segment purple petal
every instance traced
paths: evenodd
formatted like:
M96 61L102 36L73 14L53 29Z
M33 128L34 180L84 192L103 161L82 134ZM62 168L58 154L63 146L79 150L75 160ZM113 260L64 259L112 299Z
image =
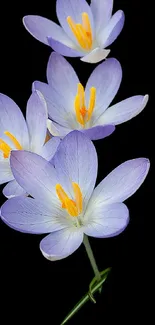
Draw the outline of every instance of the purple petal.
M81 229L67 228L69 229L65 229L57 231L47 236L41 241L40 246L41 251L45 258L46 258L52 261L59 260L65 258L70 255L76 250L78 249L81 244L83 240L83 233Z
M81 130L84 134L92 140L97 140L102 139L110 135L114 132L115 128L113 125L108 125L107 127L103 126L98 126L88 129Z
M83 209L84 209L91 195L95 185L97 174L97 156L95 148L92 142L82 133L77 131L73 131L67 135L61 142L57 152L54 159L55 167L59 177L60 182L69 195L74 199L74 196L72 186L72 181L78 184L82 192L83 198Z
M15 179L11 181L4 187L3 191L3 195L8 198L10 199L10 198L18 196L24 196L22 195L26 196L26 193L24 189L17 183Z
M96 67L89 78L87 83L85 92L87 105L88 105L89 101L90 93L90 88L95 86L96 90L96 99L94 111L92 117L92 123L96 125L96 121L109 105L115 96L120 86L120 85L122 78L122 71L120 63L115 59L114 58L110 58L105 61Z
M99 118L96 122L96 124L107 124L112 123L116 125L120 124L129 120L138 115L145 107L147 103L149 98L148 95L142 96L138 95L140 96L134 96L120 102L108 108Z
M147 175L149 170L150 164L149 160L145 158L136 158L138 159L129 160L123 163L113 170L95 189L91 198L90 203L93 207L94 203L98 205L102 203L107 204L122 202L135 193L144 181Z
M97 35L97 39L100 45L100 46L105 48L109 46L109 45L113 43L120 33L121 32L124 25L125 18L124 13L122 10L118 10L112 17L109 22L107 26Z
M54 206L52 204L50 210L41 203L41 202L31 198L17 197L6 201L2 206L1 211L1 218L6 224L12 228L21 232L36 234L48 233L59 230L64 228L64 223L61 223L62 217L59 213L61 211Z
M107 25L110 19L112 14L113 4L113 0L91 0L91 8L93 15L95 28L96 34Z
M46 18L39 16L32 15L28 15L23 18L23 23L28 32L34 37L38 40L42 42L47 45L49 45L48 40L47 38L50 36L54 39L59 41L69 46L73 45L72 44L71 40L68 37L62 28L58 25L52 21Z
M53 50L58 53L64 56L73 57L81 57L83 54L83 52L81 52L77 49L76 51L76 47L74 50L74 45L68 46L55 39L51 37L47 37L48 43Z
M75 23L82 23L82 18L81 14L85 11L88 15L90 20L92 31L93 32L94 27L94 23L92 13L90 7L86 1L84 0L57 0L56 5L56 10L58 19L61 25L71 40L72 39L78 46L78 44L68 24L67 19L68 16L71 16Z
M111 237L115 236L119 234L125 229L128 224L129 220L129 213L128 209L125 204L121 203L117 203L105 205L105 203L101 204L95 204L89 208L89 204L85 215L84 221L85 219L84 233L89 236L101 238Z
M33 197L39 200L45 204L51 206L53 203L59 205L59 201L56 195L55 186L58 182L56 175L56 172L54 168L50 163L40 156L34 153L23 151L12 151L10 161L13 174L19 185L25 189L25 191Z
M46 142L44 146L43 146L41 151L40 154L42 157L49 161L52 159L55 154L60 143L60 138L56 137L52 137L49 141Z
M107 57L110 52L110 50L108 49L103 49L98 47L92 50L92 51L81 58L81 61L89 63L97 63L101 61Z
M4 161L0 161L0 184L1 184L5 183L14 179L14 177L11 171L10 164L8 160L7 159L7 162L5 158Z
M16 138L24 149L28 149L29 147L29 140L27 127L26 122L22 113L20 109L12 99L7 96L3 94L0 94L0 137L6 131L8 131L16 137ZM10 146L14 148L14 147L11 141L12 146ZM8 139L8 137L6 137L6 142Z
M30 138L30 150L33 152L39 153L45 141L47 130L47 120L48 116L47 112L47 108L45 100L42 95L39 91L34 91L31 95L27 103L26 118L27 121Z

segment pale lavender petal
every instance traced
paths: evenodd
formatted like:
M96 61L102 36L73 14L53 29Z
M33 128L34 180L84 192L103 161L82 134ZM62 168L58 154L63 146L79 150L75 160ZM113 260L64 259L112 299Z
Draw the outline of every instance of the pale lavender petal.
M59 260L65 258L70 255L76 250L78 249L81 244L83 240L83 233L80 229L72 228L68 228L66 229L60 230L53 233L47 236L41 241L40 246L41 251L45 258L46 258L52 261Z
M13 197L20 196L24 196L22 195L26 196L26 191L19 185L15 179L11 181L3 188L3 195L9 199Z
M64 56L73 57L81 57L83 54L84 53L77 48L77 50L75 46L75 45L68 46L64 44L59 41L52 38L53 37L48 37L47 40L48 38L48 43L53 50L58 53Z
M27 103L26 117L30 138L30 150L33 152L39 153L45 141L47 130L47 120L48 116L47 112L47 108L45 100L42 95L39 91L34 91L31 95Z
M43 146L41 151L40 154L42 157L49 161L52 159L55 154L60 143L60 138L58 137L53 137L48 141L46 142L44 146Z
M120 165L111 172L95 189L91 198L90 203L90 208L95 204L99 205L100 204L109 204L117 202L122 202L135 193L144 181L147 175L149 170L150 164L149 160L145 158L138 158L136 159L128 160Z
M48 129L51 134L51 135L56 136L60 136L58 137L62 138L72 131L73 131L73 130L62 126L48 119L47 125Z
M128 224L129 220L129 213L128 209L125 204L121 203L107 204L106 206L105 203L98 204L94 203L94 205L89 208L89 204L86 213L84 217L85 224L83 229L85 234L89 236L101 238L111 237L115 236L119 234L125 229Z
M2 205L1 210L1 217L4 222L12 228L21 232L36 234L48 233L62 229L65 227L65 223L63 221L63 217L61 211L51 204L51 209L46 208L43 203L35 199L29 198L25 198L20 196L20 197L13 198L8 200Z
M23 23L28 32L34 37L38 40L42 42L47 45L49 46L47 37L48 38L50 35L53 39L58 40L64 44L71 46L72 44L71 40L69 38L61 27L52 21L46 18L39 16L32 15L28 15L23 18Z
M70 38L77 44L76 40L68 24L67 19L68 16L71 16L75 23L82 23L82 18L81 14L85 11L88 15L90 20L92 30L92 34L94 30L94 23L92 13L90 7L86 1L84 0L57 0L56 6L56 10L59 22L69 37Z
M110 58L105 61L96 67L89 78L87 83L85 92L87 105L88 105L90 96L90 88L95 86L96 90L96 99L94 111L92 117L92 121L93 125L96 125L96 121L109 105L115 96L120 86L120 85L122 78L122 71L120 63L116 59L112 58Z
M74 195L72 187L72 181L78 184L81 190L83 197L83 209L85 209L87 203L91 195L95 185L97 174L97 156L95 148L93 144L88 137L87 137L81 132L77 131L73 131L67 135L61 142L54 159L55 167L57 171L59 178L60 182L64 187L64 188L74 200Z
M114 132L115 128L113 125L105 125L108 127L102 126L98 126L88 129L81 130L81 132L82 132L88 137L92 140L97 140L102 139L110 135Z
M98 32L106 26L110 19L112 14L113 4L113 0L91 0L91 9L93 14L95 30L96 34L96 36Z
M101 61L107 57L110 52L110 50L108 49L103 49L98 47L94 49L89 53L85 55L81 58L81 61L89 63L97 63Z
M14 177L11 171L9 160L4 159L4 161L0 161L0 184L1 184L5 183L14 179Z
M16 137L16 138L24 149L28 149L29 147L29 139L27 127L26 122L22 113L20 109L17 105L12 99L7 96L3 94L0 94L0 137L2 136L5 131L9 131L12 135ZM15 147L14 146L11 141L12 147L13 148ZM8 138L6 135L6 140L7 142Z
M120 124L129 120L138 115L145 107L147 103L149 98L148 95L143 96L139 95L140 96L134 96L120 102L108 108L99 118L96 122L96 125L103 125L107 124L112 123L116 125Z
M51 206L53 203L59 205L59 201L56 195L55 186L58 182L55 169L50 163L40 156L34 153L23 151L12 151L10 161L12 171L15 178L21 187L23 187L28 194L46 204L47 205Z
M125 18L124 13L122 10L118 10L112 17L109 22L107 26L97 35L97 40L100 46L105 48L111 44L113 43L120 33L121 32L124 25Z

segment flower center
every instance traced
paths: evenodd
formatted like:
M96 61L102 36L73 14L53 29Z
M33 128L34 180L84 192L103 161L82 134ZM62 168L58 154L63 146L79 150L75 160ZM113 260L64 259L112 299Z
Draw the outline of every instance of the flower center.
M0 139L0 149L3 153L3 157L6 158L8 158L12 149L4 140ZM6 131L4 133L11 141L17 150L22 150L22 147L18 141L10 132Z
M69 26L77 41L82 48L86 50L90 50L92 47L92 41L93 43L92 35L92 31L89 17L87 13L85 12L83 12L82 15L82 24L76 24L70 16L67 17L67 21Z
M56 192L60 201L62 205L62 208L66 209L70 216L75 217L77 217L82 211L83 205L83 201L82 194L80 188L78 184L74 182L72 182L73 191L74 191L75 200L70 199L66 193L63 188L60 184L56 184Z
M77 90L77 95L76 93L74 104L75 108L76 116L77 121L83 126L81 127L85 127L85 125L91 118L94 110L96 98L96 89L95 87L91 87L90 90L90 97L88 106L88 110L86 107L85 100L85 93L84 88L81 83L78 83Z

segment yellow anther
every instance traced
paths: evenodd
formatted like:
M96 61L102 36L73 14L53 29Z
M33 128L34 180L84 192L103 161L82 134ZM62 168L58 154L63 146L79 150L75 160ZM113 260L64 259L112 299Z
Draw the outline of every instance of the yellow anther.
M87 121L89 121L91 118L92 114L94 110L96 98L96 88L94 87L93 86L90 90L90 97L88 111L88 117Z
M75 98L74 104L75 108L76 118L79 123L83 126L84 126L84 119L82 114L81 113L80 99L79 95L76 95Z
M76 217L78 216L78 211L76 206L72 200L68 198L66 199L65 200L65 205L68 212L71 216Z
M83 207L83 199L81 190L78 184L74 182L72 182L72 186L74 191L75 199L76 204L79 215L82 211Z
M73 217L77 217L82 211L82 200L83 202L82 194L80 188L77 183L74 183L73 181L72 185L75 197L75 200L70 199L66 193L63 188L60 184L56 184L55 189L56 187L56 192L60 201L62 206L61 207L66 209L69 215L70 215Z
M87 50L91 50L93 41L92 36L92 31L89 16L86 12L83 12L82 15L82 24L78 23L76 24L70 16L67 17L67 21L70 28L78 43L83 49Z
M90 97L89 101L88 110L86 107L85 100L85 96L84 87L81 85L83 84L78 83L77 88L77 93L75 97L74 105L75 109L76 117L77 122L81 124L83 128L85 125L91 118L95 107L96 97L96 89L95 87L91 87L90 90Z
M17 150L22 150L22 147L18 141L10 132L6 131L5 130L4 134L9 137L12 142Z
M61 185L60 184L56 184L56 192L59 198L59 200L60 200L62 204L62 208L66 208L65 203L65 199L69 198L68 197L66 193L63 189Z
M6 158L8 158L10 154L11 150L11 148L6 142L1 139L0 140L0 149L3 153L3 157Z

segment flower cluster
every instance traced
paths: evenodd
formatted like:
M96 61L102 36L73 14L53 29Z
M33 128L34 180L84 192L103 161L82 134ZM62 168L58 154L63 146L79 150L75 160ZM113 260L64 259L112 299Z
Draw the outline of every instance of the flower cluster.
M115 105L111 104L120 86L122 78L122 69L120 63L114 58L108 58L97 66L89 77L85 87L81 83L75 71L63 56L80 57L83 62L96 63L106 58L110 51L107 47L117 38L124 25L124 14L120 9L112 16L113 0L91 0L90 7L85 0L56 0L56 6L57 16L61 26L45 18L38 16L26 16L23 20L25 28L38 40L52 47L54 51L50 56L47 66L47 84L40 81L34 81L32 87L32 93L27 103L25 120L19 108L14 101L4 94L0 94L0 184L7 183L2 192L8 200L1 206L1 219L10 227L21 232L36 234L49 234L40 242L40 250L45 257L52 261L64 258L73 253L82 243L85 235L101 238L116 236L124 230L129 221L129 210L123 202L137 191L147 176L150 164L148 158L139 158L126 161L116 168L99 184L95 187L98 165L96 149L92 141L102 139L113 133L115 126L131 119L141 112L147 104L148 96L138 95L123 100Z

